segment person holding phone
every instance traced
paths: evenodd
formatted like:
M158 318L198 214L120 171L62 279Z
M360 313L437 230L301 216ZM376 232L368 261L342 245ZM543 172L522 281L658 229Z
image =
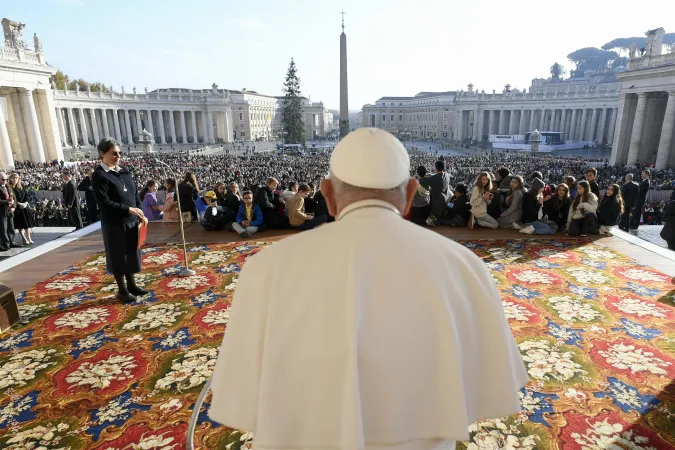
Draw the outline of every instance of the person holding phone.
M117 298L126 303L137 301L137 296L147 295L148 291L137 286L133 274L141 272L141 257L138 247L139 223L147 225L148 221L143 212L142 205L133 177L127 169L119 165L121 157L120 144L114 138L103 138L98 145L98 150L101 161L94 171L92 178L92 186L96 201L101 210L101 226L104 243L107 270L113 274L119 289Z

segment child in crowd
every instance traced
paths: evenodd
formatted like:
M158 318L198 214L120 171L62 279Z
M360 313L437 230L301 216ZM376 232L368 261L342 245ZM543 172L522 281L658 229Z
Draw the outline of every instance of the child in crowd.
M235 221L232 225L232 228L243 238L247 238L259 231L263 223L263 214L261 209L257 204L253 205L253 195L251 191L244 191L242 195L243 203L239 206L239 210Z

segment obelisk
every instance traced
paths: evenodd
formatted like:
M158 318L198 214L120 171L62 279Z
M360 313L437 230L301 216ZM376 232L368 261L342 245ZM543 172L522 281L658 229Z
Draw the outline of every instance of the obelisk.
M344 31L344 11L342 11L342 32L340 36L340 140L350 132L349 123L348 92L347 63L347 52L346 35Z

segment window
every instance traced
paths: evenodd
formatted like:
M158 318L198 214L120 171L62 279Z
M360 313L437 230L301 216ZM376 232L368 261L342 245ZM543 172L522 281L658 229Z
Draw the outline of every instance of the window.
M239 115L239 120L241 121L245 120L243 118L243 113L240 112Z
M382 119L382 121L386 121L386 115L383 114Z
M399 121L403 121L403 115L399 115Z
M390 121L394 121L394 114L391 114L390 117Z

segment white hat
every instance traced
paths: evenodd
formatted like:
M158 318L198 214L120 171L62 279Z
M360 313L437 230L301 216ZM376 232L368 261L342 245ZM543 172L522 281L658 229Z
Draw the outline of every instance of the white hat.
M374 189L391 189L400 185L410 177L410 160L407 151L398 139L391 134L383 130L375 128L360 128L350 133L339 142L332 153L330 163L330 174L343 182L358 187Z

